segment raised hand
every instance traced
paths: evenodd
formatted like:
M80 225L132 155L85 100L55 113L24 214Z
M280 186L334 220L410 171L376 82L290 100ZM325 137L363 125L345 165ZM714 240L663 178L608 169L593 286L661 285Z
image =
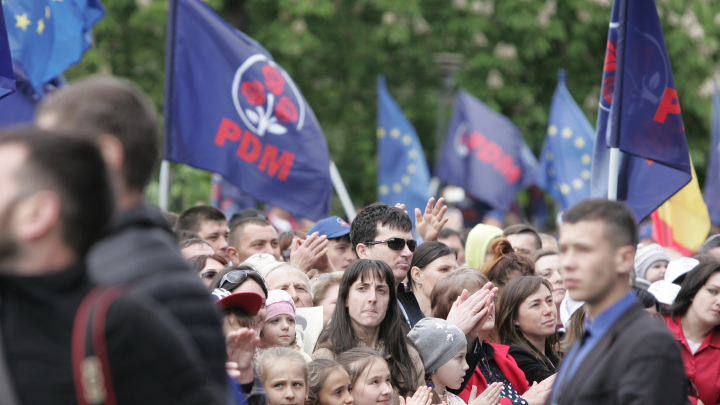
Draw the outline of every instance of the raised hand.
M226 348L228 356L228 362L227 366L231 363L236 364L232 373L228 370L231 376L235 375L235 369L238 373L236 378L242 383L248 383L254 381L254 372L252 366L252 360L257 346L260 340L259 335L253 330L249 328L243 328L230 332L226 337Z
M503 384L499 382L491 383L478 397L477 394L477 386L472 386L471 393L469 398L468 405L497 405L501 398L501 393L503 388Z
M303 272L308 273L311 269L315 267L316 263L320 259L327 254L327 243L328 243L326 235L319 236L319 232L315 232L312 234L307 236L305 240L297 238L294 239L291 245L291 253L289 262L301 269Z
M416 228L420 237L425 241L435 241L443 227L450 218L442 218L447 210L447 206L444 205L444 198L439 198L436 204L433 206L435 199L431 197L428 201L424 214L417 207L415 210L415 220Z

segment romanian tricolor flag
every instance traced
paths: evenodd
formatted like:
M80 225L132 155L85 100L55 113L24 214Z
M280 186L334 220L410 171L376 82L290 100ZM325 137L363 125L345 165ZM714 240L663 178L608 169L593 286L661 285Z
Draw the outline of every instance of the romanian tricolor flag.
M690 256L697 252L708 235L711 225L707 207L702 196L694 168L691 163L692 173L692 180L683 188L652 213L653 229L653 239L662 246L671 247L679 251L683 256Z

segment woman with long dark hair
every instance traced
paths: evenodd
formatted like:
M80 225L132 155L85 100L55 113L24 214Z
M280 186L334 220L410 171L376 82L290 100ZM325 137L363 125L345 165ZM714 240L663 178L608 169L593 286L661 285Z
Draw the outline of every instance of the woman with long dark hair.
M393 271L382 261L362 259L350 265L345 272L341 281L338 299L331 320L319 337L313 357L334 359L343 352L358 347L369 347L381 353L388 362L390 368L394 393L392 403L398 404L398 395L408 396L424 383L424 372L423 363L417 350L406 336L408 329L401 317L397 302Z
M552 286L547 280L539 276L515 278L508 283L498 303L497 328L501 343L510 347L509 353L524 372L528 382L541 381L555 373L560 360L555 350L559 338L556 331L557 319L557 309L553 299Z
M398 294L398 300L403 317L411 329L421 319L430 316L431 310L430 296L436 282L440 277L453 271L457 266L457 252L440 242L430 241L418 246L413 254L412 261L408 272L406 292Z
M699 265L688 273L676 298L669 314L665 316L668 327L680 344L685 370L691 387L689 394L693 403L716 404L720 402L720 376L718 372L720 368L720 263L714 262L707 262Z

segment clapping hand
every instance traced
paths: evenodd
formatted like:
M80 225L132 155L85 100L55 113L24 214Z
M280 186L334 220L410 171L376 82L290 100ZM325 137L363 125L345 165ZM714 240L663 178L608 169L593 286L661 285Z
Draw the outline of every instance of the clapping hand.
M399 396L399 405L432 405L432 398L433 400L432 392L432 388L427 386L420 386L416 391L412 397L407 397Z
M503 387L503 383L497 382L491 384L477 397L477 386L472 386L472 387L468 403L468 405L497 405L501 398L501 394Z

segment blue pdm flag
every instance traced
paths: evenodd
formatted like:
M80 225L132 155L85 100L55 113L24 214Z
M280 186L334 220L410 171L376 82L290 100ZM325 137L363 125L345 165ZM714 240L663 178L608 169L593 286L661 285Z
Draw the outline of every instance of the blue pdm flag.
M235 213L247 208L256 208L257 204L256 200L243 192L234 184L228 181L219 174L213 174L211 180L211 205L218 208L229 218Z
M715 85L712 107L711 137L710 144L710 152L705 181L704 197L710 216L712 225L720 226L720 94L716 83Z
M546 136L540 158L540 168L537 173L537 184L554 198L561 206L563 211L580 201L590 197L591 159L594 141L594 130L585 115L575 101L565 85L565 73L562 69L558 75L558 81L550 109L549 122Z
M14 78L11 55L2 7L0 5L0 99L15 92L16 87L15 76Z
M407 213L413 213L415 208L419 208L423 213L429 198L429 187L430 177L422 146L414 128L405 116L400 108L389 93L383 76L379 76L377 81L378 101L378 126L377 130L379 163L378 172L378 193L380 202L391 205L398 203L406 204ZM415 215L410 215L413 220Z
M437 167L437 176L444 182L464 188L470 195L487 203L497 209L506 210L515 199L517 191L528 182L528 174L534 169L527 164L531 161L527 155L528 150L518 130L508 118L496 112L464 90L459 90L455 101L454 110L442 154Z
M13 59L19 63L27 74L30 82L37 93L43 93L43 85L56 78L70 66L79 61L84 53L92 45L91 28L106 14L103 5L97 0L4 0L3 5L10 47Z
M327 145L319 124L308 104L291 78L260 45L228 24L200 0L171 0L167 38L164 153L165 159L221 174L246 193L259 200L285 209L295 215L317 220L329 216L332 189L329 167L330 163Z
M654 0L615 0L613 7L607 44L592 169L592 197L607 197L610 148L618 148L621 152L617 193L617 199L630 207L640 222L691 180L691 167L679 102L656 6Z

